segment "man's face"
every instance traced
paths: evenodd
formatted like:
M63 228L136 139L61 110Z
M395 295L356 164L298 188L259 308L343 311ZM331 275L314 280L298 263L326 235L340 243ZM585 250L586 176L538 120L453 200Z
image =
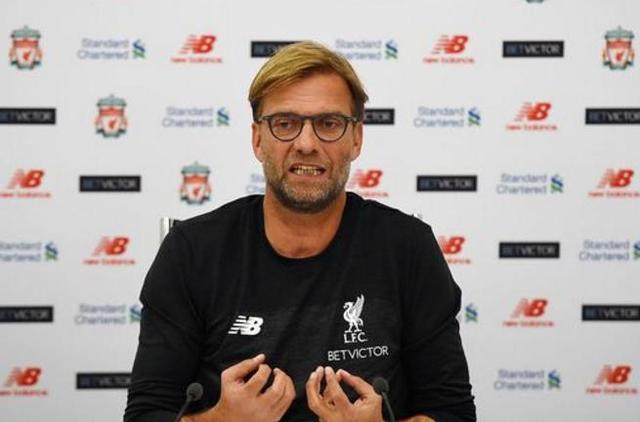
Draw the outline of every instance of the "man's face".
M349 123L343 138L331 143L322 142L315 134L310 120L306 120L300 135L291 142L283 142L275 138L270 132L268 122L256 123L252 124L252 143L255 156L263 165L267 187L267 195L272 194L283 206L299 212L314 213L323 210L336 200L343 191L349 175L350 163L359 156L362 143L362 123ZM321 113L341 113L345 115L352 115L352 97L347 84L341 77L333 73L317 73L267 95L262 102L261 116L284 112L288 112L303 115L313 115Z

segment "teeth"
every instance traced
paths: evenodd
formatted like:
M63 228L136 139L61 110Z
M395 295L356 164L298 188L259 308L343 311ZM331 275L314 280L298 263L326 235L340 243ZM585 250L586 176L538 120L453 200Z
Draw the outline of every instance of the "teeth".
M298 175L318 175L322 173L322 171L320 168L312 166L296 166L293 168L293 172Z

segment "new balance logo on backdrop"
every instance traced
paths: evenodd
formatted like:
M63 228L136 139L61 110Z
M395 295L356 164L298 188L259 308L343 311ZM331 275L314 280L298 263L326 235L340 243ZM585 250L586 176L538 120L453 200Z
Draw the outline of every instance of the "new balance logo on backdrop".
M557 131L558 129L556 124L548 122L549 113L552 108L552 104L548 102L524 102L512 122L506 125L506 129L510 131Z
M595 198L605 197L612 198L640 198L640 192L629 189L634 180L635 170L628 168L623 168L621 169L607 169L601 177L596 190L589 192L589 196Z
M532 327L536 328L543 327L553 327L555 322L548 320L543 320L541 317L545 314L548 303L548 299L540 298L530 299L523 298L519 302L511 315L511 319L503 321L503 327Z
M171 62L176 63L205 64L215 64L222 63L222 58L214 55L215 51L217 50L218 36L213 34L192 34L185 40L177 56L171 57Z
M457 191L468 192L477 191L477 175L419 175L417 178L417 192L450 192Z
M298 41L251 41L250 48L250 57L255 58L265 58L270 57L274 54L281 48L294 43Z
M564 41L503 41L503 57L508 58L558 58L564 56Z
M464 257L461 253L463 250L463 246L466 240L465 237L459 236L452 236L448 237L442 236L438 236L438 243L445 258L448 264L452 265L461 264L471 264L471 259Z
M0 323L48 323L53 322L53 306L0 306Z
M0 124L32 125L56 125L56 108L0 108Z
M45 175L45 171L41 169L17 169L10 180L6 185L7 191L0 191L0 198L39 198L46 199L51 197L51 193L49 192L39 190L43 181Z
M587 108L585 112L585 123L588 125L619 125L640 124L640 108Z
M228 334L237 334L250 336L254 336L260 333L262 325L264 321L263 318L254 316L248 316L238 315L236 319L230 329L229 328Z
M629 365L623 364L621 365L604 365L600 371L593 385L586 389L586 394L621 395L638 395L638 389L629 383L632 376L633 368Z
M131 384L131 373L76 373L76 389L127 389Z
M141 192L141 176L137 175L135 176L80 176L80 192Z
M112 237L105 236L101 238L93 252L91 258L88 258L83 261L85 265L135 265L135 260L130 258L124 257L130 242L129 238L124 236Z
M464 54L467 48L470 36L462 34L456 34L454 35L442 34L434 45L429 55L423 58L423 63L428 64L474 64L476 60L472 57Z
M627 305L617 304L615 305L582 305L582 321L640 321L640 305Z
M393 125L395 121L395 109L391 108L369 108L365 109L364 116L364 124L369 125Z
M388 192L378 189L383 175L383 171L379 169L369 169L365 170L359 169L354 171L354 172L347 184L347 188L366 198L386 198L389 196Z
M560 257L560 242L499 242L499 258L547 258L556 259Z
M4 384L4 389L0 387L0 397L5 396L11 396L32 397L37 396L41 397L49 395L47 389L38 389L37 386L41 380L42 370L40 367L15 367L9 374Z

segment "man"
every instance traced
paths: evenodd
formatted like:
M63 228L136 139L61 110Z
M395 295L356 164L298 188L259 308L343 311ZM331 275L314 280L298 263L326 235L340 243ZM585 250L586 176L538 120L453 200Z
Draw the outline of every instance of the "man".
M262 163L266 181L266 195L245 197L175 226L166 238L146 278L140 297L144 308L125 421L172 421L183 402L185 387L195 380L204 385L204 397L190 408L191 415L183 418L183 422L246 421L382 421L381 397L371 388L372 379L380 375L390 382L390 400L398 418L414 421L475 421L475 409L455 316L460 308L460 290L453 281L430 228L413 217L345 191L351 161L357 159L362 146L364 105L367 97L356 74L344 58L315 43L305 42L286 46L266 62L253 81L249 96L253 111L252 144L255 157Z

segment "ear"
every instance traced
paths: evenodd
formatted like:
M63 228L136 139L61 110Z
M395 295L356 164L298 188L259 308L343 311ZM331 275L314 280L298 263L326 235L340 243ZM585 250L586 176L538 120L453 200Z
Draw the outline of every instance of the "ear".
M253 122L251 126L252 130L252 148L255 156L259 162L263 163L263 154L261 140L260 125L254 122Z
M354 134L350 157L352 161L356 160L359 156L361 151L363 140L363 122L357 122L354 128Z

